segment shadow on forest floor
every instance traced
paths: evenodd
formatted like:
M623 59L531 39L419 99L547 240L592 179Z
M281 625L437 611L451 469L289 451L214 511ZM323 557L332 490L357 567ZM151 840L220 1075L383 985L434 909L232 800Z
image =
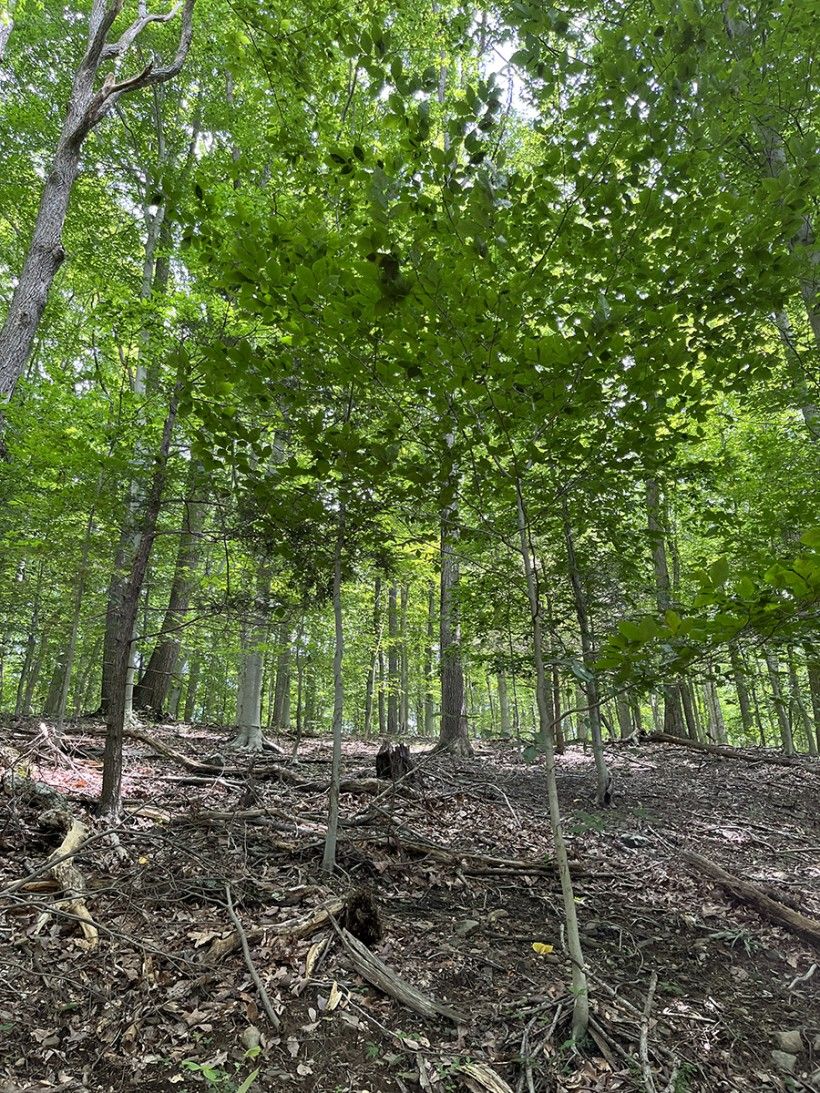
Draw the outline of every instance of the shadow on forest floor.
M570 968L562 954L561 895L552 866L543 772L508 745L481 744L474 760L424 759L420 778L375 801L374 744L346 742L339 871L330 881L320 872L330 741L305 740L286 784L267 752L249 773L216 776L187 769L141 740L126 746L126 816L117 831L123 856L100 838L77 857L100 942L90 949L65 905L54 913L55 885L44 872L0 901L0 1090L236 1090L259 1067L251 1089L381 1093L391 1090L641 1091L667 1093L808 1089L820 1065L820 974L805 978L820 956L809 943L764 920L681 859L681 850L694 850L809 916L820 919L820 765L808 770L761 766L648 743L607 749L617 782L613 808L597 810L591 757L572 747L559 761L559 781L591 987L594 1035L579 1053L568 1042ZM419 990L469 1016L463 1027L420 1017L360 979L322 909L362 885L376 896L385 933L376 950L381 959ZM36 745L39 720L0 725L0 759L59 791L74 817L94 828L89 810L99 787L102 741L92 722L70 724L65 762ZM23 779L0 799L0 891L40 869L61 838L41 826L39 812L56 801L37 797ZM146 730L192 760L225 748L228 730L174 724ZM279 1016L279 1030L269 1022L226 908L226 883L249 940L250 957ZM802 1030L802 1049L787 1076L776 1033ZM640 1065L640 1027L653 972L658 981L649 1018L648 1067ZM534 941L555 948L547 956L532 949Z

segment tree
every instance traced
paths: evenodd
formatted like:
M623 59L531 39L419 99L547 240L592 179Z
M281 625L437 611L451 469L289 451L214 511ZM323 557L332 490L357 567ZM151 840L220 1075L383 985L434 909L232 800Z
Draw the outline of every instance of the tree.
M32 238L0 334L0 399L9 399L31 355L53 280L65 257L62 241L63 228L74 184L79 170L82 147L87 136L113 108L122 96L172 79L182 69L192 38L194 0L185 0L181 15L181 29L176 53L169 64L159 65L152 59L140 72L119 79L119 68L149 25L168 22L177 15L177 7L163 14L149 14L146 0L140 0L137 15L116 39L108 39L123 7L121 0L93 0L89 17L86 50L75 72L65 119L51 166L43 188ZM100 87L96 88L98 73L109 61L113 65Z

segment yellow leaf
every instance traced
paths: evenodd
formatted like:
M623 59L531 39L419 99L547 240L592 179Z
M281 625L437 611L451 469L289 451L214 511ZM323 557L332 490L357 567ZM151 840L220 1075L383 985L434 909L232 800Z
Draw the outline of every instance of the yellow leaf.
M551 955L554 951L554 946L550 944L542 942L532 942L532 949L540 955Z
M149 858L145 856L141 856L138 860L139 864L143 865L148 864L148 863L150 859Z

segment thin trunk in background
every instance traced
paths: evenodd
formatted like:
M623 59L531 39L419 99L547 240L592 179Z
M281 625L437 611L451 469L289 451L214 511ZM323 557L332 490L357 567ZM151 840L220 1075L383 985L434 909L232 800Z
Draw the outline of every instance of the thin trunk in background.
M611 777L606 765L603 750L600 705L595 667L595 654L590 623L583 586L575 552L573 531L570 523L568 509L565 498L563 504L563 521L568 570L577 620L579 627L582 657L586 675L581 685L587 701L587 713L597 780L597 800L601 806L609 803L611 792Z
M186 622L190 601L194 586L195 570L199 556L207 506L203 499L197 499L201 480L201 468L192 460L189 467L177 557L166 611L161 628L161 632L142 677L134 689L133 708L149 711L158 716L162 714L168 693L176 674L180 647L180 634Z
M511 734L510 707L507 687L506 674L502 669L497 676L497 689L499 704L501 734L502 738L509 738Z
M261 714L264 660L264 648L268 634L268 606L271 576L269 563L265 560L258 563L255 594L241 629L242 648L240 654L236 723L238 731L232 747L253 752L262 750L263 738L261 724Z
M400 685L399 702L399 731L403 734L407 733L409 728L409 652L408 629L408 612L409 588L405 581L401 587L399 617L399 638L400 642L399 655L399 681Z
M165 421L162 438L146 500L138 547L118 605L115 632L117 636L108 709L106 717L106 740L104 749L100 813L113 822L118 818L121 806L122 760L123 740L126 716L126 687L131 655L131 644L141 591L155 535L166 475L172 433L176 417L177 391L173 391Z
M457 594L459 579L459 565L457 551L459 537L458 514L459 469L454 454L456 423L453 410L444 445L447 472L445 486L445 501L440 512L440 563L439 662L441 686L441 708L439 741L436 749L455 755L467 756L473 753L468 734L461 650L461 636Z
M431 581L428 587L427 620L427 634L425 648L424 675L424 718L423 731L425 736L430 738L434 735L435 725L434 668L435 652L435 586Z
M647 528L650 540L656 590L656 600L659 614L663 615L671 608L671 585L667 560L665 534L662 519L662 506L659 487L656 479L650 478L645 482L646 498ZM663 726L665 732L680 737L687 735L684 719L680 687L677 683L668 683L663 687L664 701L664 711Z
M183 721L190 724L194 719L202 658L201 654L197 649L191 656L188 675L183 715Z
M791 723L793 727L799 724L803 730L809 754L814 756L818 754L817 744L814 734L811 716L803 700L801 684L799 678L795 651L792 647L788 652L789 689Z
M743 666L741 653L736 641L731 641L728 647L731 669L738 700L742 728L745 738L744 742L749 744L754 736L755 729L745 670Z
M516 481L518 524L521 556L523 560L531 618L536 679L536 696L540 728L545 739L545 763L550 821L556 860L562 891L566 928L568 953L572 961L572 983L573 1005L572 1033L574 1041L579 1042L586 1036L589 1017L588 987L567 850L563 834L557 786L552 723L548 698L549 688L543 655L542 612L537 579L520 481Z
M771 649L766 649L765 658L772 695L772 704L777 718L783 751L788 756L793 756L795 752L792 730L787 706L783 696L780 675L780 669L777 656Z
M399 662L397 604L398 589L395 584L391 583L388 593L388 636L387 651L388 673L387 714L387 732L390 737L397 735L399 727Z
M345 532L345 507L342 502L339 509L338 525L334 555L333 586L333 603L335 635L333 667L334 691L333 724L332 728L333 744L331 779L328 802L328 818L322 865L325 872L332 873L335 867L339 813L342 749L342 730L344 699L343 676L344 636L341 591L342 556Z

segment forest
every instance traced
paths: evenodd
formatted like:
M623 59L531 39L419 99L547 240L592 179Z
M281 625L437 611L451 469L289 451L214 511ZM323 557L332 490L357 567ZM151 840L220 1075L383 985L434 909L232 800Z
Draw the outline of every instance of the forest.
M0 0L0 1093L99 1090L548 1093L738 1093L820 1088L820 0L412 0L387 6L380 0Z

